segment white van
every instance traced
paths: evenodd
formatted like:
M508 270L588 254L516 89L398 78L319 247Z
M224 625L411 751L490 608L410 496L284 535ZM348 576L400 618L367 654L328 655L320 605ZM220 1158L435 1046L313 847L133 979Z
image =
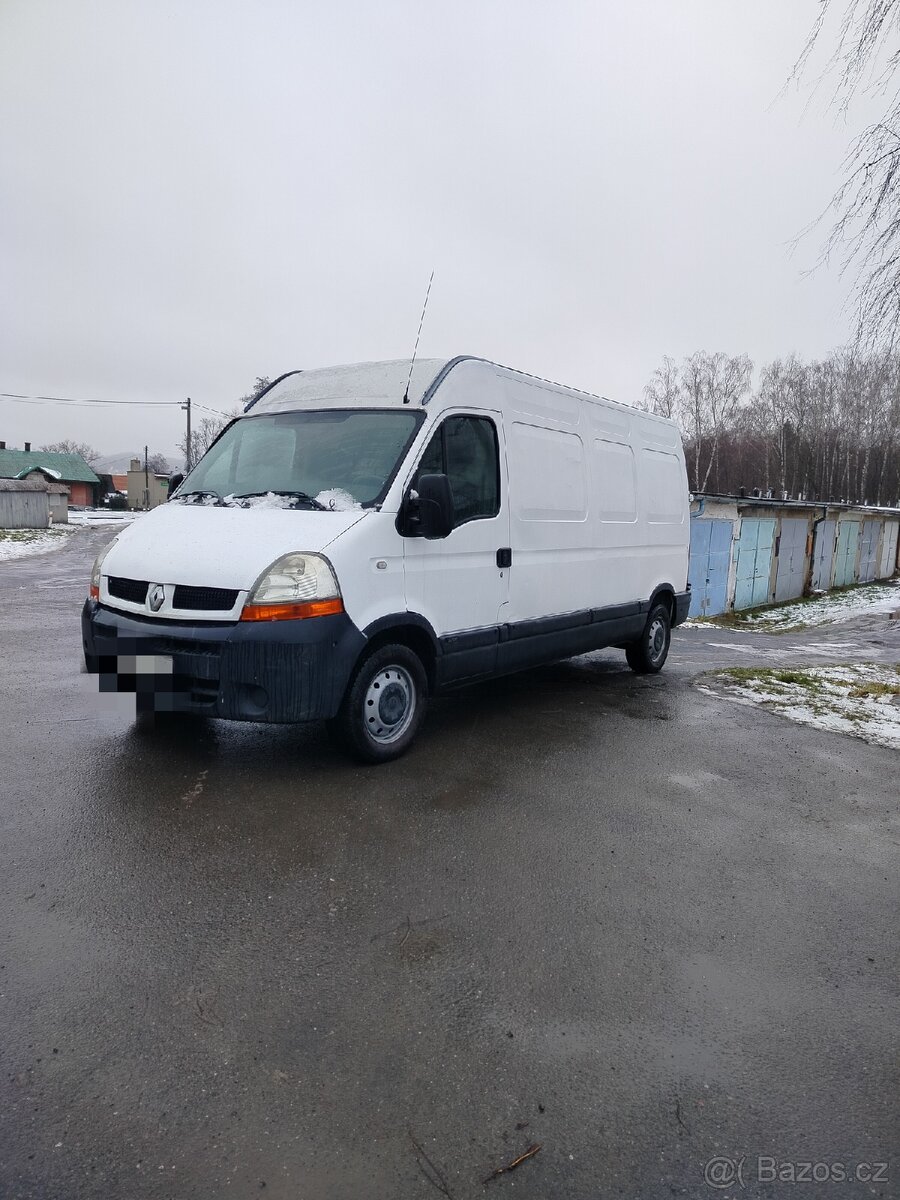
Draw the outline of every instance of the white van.
M688 612L689 502L681 440L674 423L477 358L418 361L407 389L408 361L359 364L283 375L229 425L164 505L133 522L96 560L83 616L84 657L104 689L136 691L139 710L184 711L235 720L289 722L324 719L358 757L380 763L404 752L420 726L428 694L611 645L624 649L634 671L657 672L666 659L672 629Z

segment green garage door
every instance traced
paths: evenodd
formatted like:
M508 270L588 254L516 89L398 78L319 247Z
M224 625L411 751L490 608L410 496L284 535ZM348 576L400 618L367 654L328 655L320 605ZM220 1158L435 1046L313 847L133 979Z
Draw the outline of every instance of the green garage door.
M838 536L835 554L835 561L833 585L837 587L845 586L854 582L856 577L856 561L859 539L860 525L859 521L841 520L838 526Z
M741 522L740 534L736 549L736 576L734 609L743 609L765 604L769 599L769 585L776 524L775 519L743 518Z

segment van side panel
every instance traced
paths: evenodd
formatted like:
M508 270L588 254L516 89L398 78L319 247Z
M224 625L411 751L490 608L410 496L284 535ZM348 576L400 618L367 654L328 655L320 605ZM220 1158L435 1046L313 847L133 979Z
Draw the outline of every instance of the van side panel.
M644 607L659 586L683 593L687 582L689 523L687 480L680 440L674 426L612 404L515 378L504 380L513 565L511 569L508 621L513 625L555 615L581 613L643 602Z
M513 558L510 576L508 619L513 622L589 608L595 595L593 554L589 526L590 498L590 478L586 447L577 430L533 423L540 419L531 414L527 421L514 412L507 418L507 460L509 472L510 536Z

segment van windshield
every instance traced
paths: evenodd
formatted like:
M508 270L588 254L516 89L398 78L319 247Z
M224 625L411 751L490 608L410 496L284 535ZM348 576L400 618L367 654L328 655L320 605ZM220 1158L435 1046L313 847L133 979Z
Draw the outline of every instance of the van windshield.
M404 454L424 418L423 412L363 409L327 410L261 414L239 419L215 443L177 489L173 498L184 502L248 506L261 503L281 507L346 508L371 506L382 501Z

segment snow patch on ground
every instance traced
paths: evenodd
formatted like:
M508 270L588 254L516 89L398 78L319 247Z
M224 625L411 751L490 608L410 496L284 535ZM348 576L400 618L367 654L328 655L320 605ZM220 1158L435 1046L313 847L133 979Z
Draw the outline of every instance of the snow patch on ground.
M0 529L0 562L27 557L60 548L66 544L66 538L76 532L76 527L69 525L57 525L44 529Z
M128 524L143 513L127 511L105 510L98 510L70 511L68 515L69 525L85 525L92 526L97 525L110 526L114 525L119 526Z
M716 687L701 687L705 692L723 693L737 702L762 706L791 720L820 729L849 734L874 744L900 750L900 665L858 663L845 665L796 669L732 669L719 672L711 677Z
M748 610L728 615L727 627L753 632L777 633L838 623L862 616L900 609L900 582L864 585L844 591L825 593L811 600L787 604L758 611ZM706 620L691 620L683 623L679 628L708 628L712 625L727 623L714 616ZM734 616L739 620L733 623Z

